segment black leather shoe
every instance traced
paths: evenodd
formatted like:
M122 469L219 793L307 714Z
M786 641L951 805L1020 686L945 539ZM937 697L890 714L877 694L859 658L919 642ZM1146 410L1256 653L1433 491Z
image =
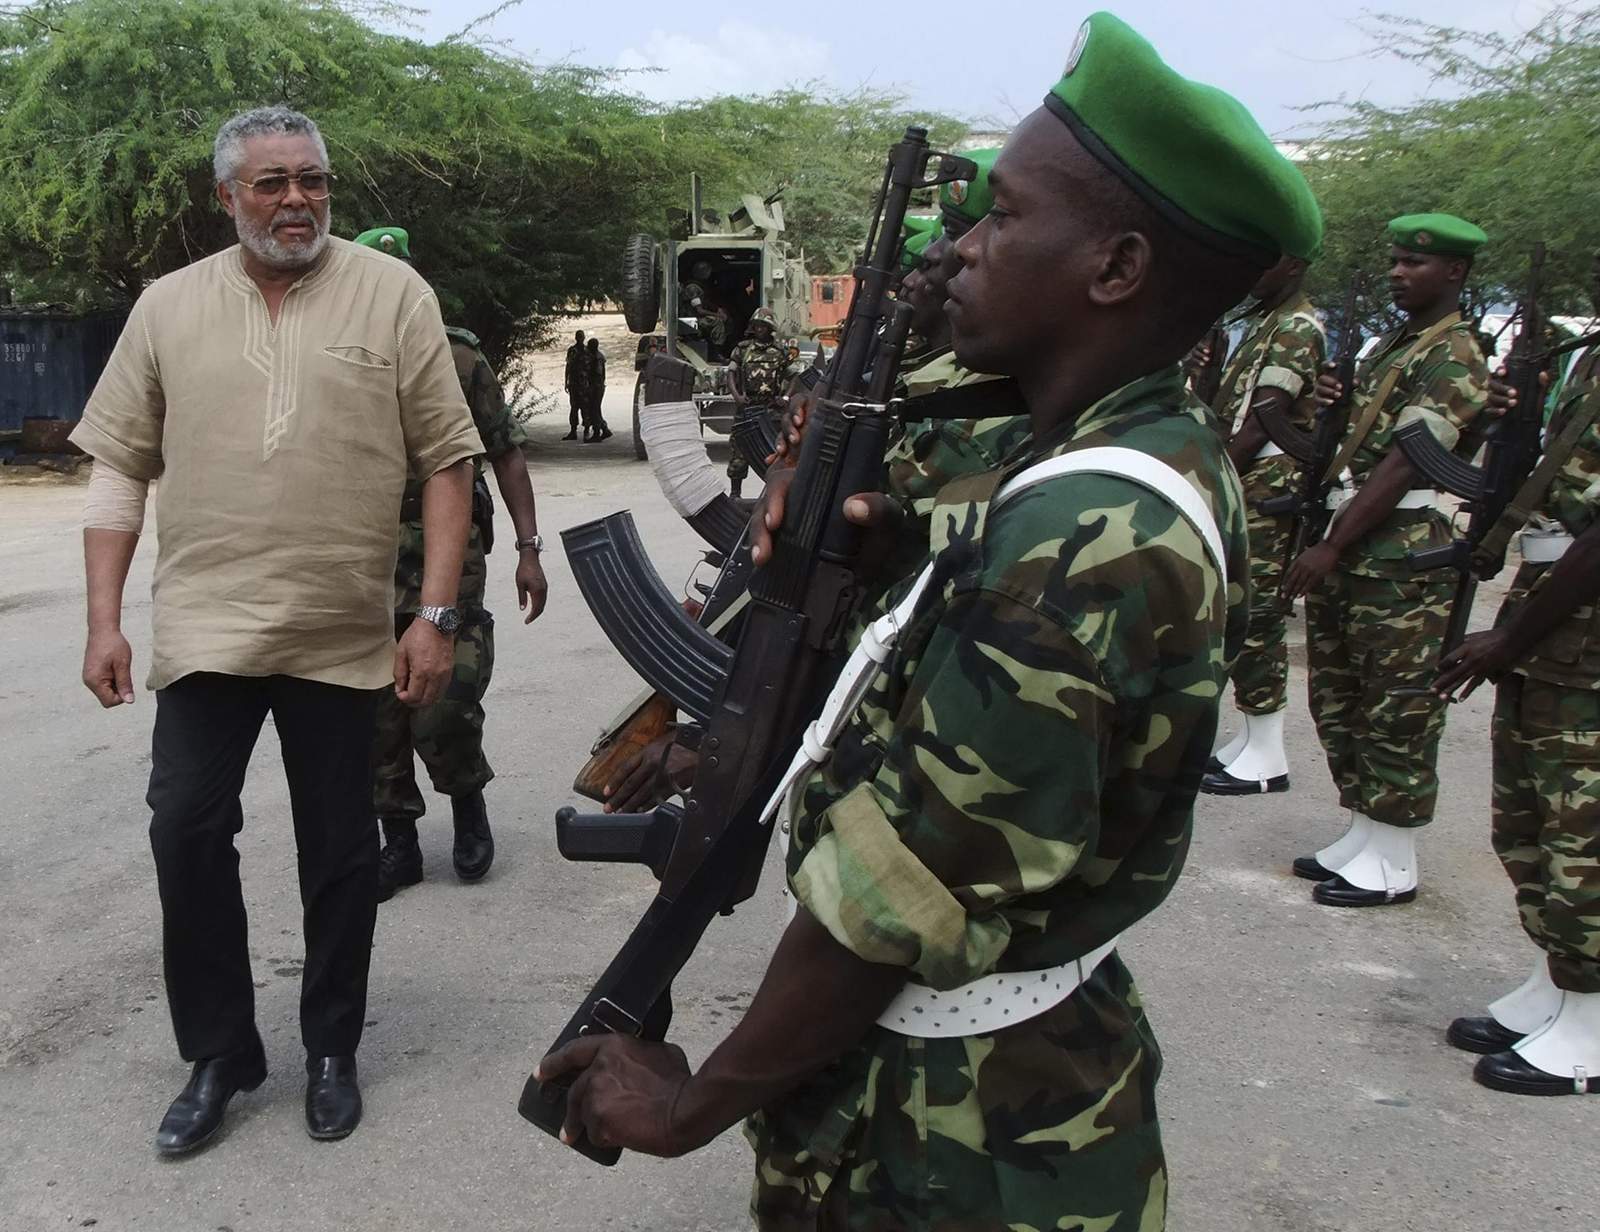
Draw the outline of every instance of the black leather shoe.
M1524 1033L1515 1032L1505 1027L1492 1017L1462 1017L1454 1020L1447 1029L1447 1040L1453 1047L1468 1052L1485 1055L1490 1055L1507 1052L1525 1037Z
M358 1126L362 1113L362 1101L357 1079L356 1060L352 1055L307 1059L308 1082L305 1103L308 1134L315 1140L334 1140L346 1137Z
M1220 759L1213 755L1209 757L1205 769L1205 774L1209 775L1217 773L1225 769L1225 764Z
M1312 895L1314 901L1322 905L1359 908L1398 905L1414 901L1417 893L1415 888L1393 894L1380 890L1366 890L1354 886L1340 876L1335 875L1313 888Z
M1295 857L1292 866L1295 876L1319 882L1324 882L1336 877L1335 873L1321 864L1315 856Z
M1224 768L1203 777L1200 787L1202 793L1216 795L1251 795L1283 792L1289 790L1289 778L1286 774L1266 779L1241 779L1229 774Z
M251 1091L260 1086L267 1074L264 1052L258 1036L253 1047L234 1053L197 1062L184 1089L168 1108L154 1141L158 1153L165 1156L177 1156L193 1151L212 1139L221 1127L228 1102L238 1091Z
M486 813L484 798L481 791L452 799L455 835L452 857L455 870L462 881L473 882L479 880L488 872L494 858L495 848Z
M423 879L423 863L414 822L396 822L384 820L385 843L380 853L378 872L378 902L388 901L400 888L420 883Z
M565 441L575 441L579 439L576 431L570 431L559 439Z
M1600 1093L1600 1076L1590 1077L1580 1085L1575 1078L1550 1074L1534 1066L1516 1053L1510 1050L1482 1057L1475 1065L1474 1078L1480 1084L1499 1091L1529 1096L1551 1096Z

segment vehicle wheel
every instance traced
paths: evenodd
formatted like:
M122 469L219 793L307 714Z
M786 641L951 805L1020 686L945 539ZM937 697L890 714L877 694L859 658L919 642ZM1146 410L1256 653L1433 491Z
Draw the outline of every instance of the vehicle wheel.
M635 234L629 238L625 246L622 265L621 301L627 326L635 334L647 334L656 328L660 315L660 281L658 275L657 245L653 237L647 234Z
M633 443L635 459L645 461L648 457L641 433L641 414L645 404L645 381L642 372L636 381L633 403Z

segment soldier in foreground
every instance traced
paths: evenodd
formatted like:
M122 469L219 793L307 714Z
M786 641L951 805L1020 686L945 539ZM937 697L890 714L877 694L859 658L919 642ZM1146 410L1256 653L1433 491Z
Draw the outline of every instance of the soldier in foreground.
M779 403L783 391L788 360L787 350L775 339L776 318L769 308L761 307L753 314L747 328L747 336L734 346L730 359L730 379L735 397L740 401L739 416L767 414ZM742 452L733 448L727 470L732 498L739 498L749 465Z
M1493 781L1491 808L1493 846L1511 880L1522 925L1537 947L1532 973L1523 985L1489 1005L1489 1016L1457 1018L1449 1027L1449 1042L1465 1051L1483 1054L1473 1073L1479 1083L1525 1096L1600 1093L1600 779L1600 637L1595 608L1600 588L1600 346L1579 354L1557 398L1545 440L1552 445L1570 430L1581 434L1532 502L1538 511L1520 538L1523 562L1492 631L1472 635L1444 661L1436 686L1442 694L1469 695L1485 678L1498 683L1492 731ZM1503 414L1515 405L1515 390L1493 381L1489 406ZM1600 259L1597 255L1593 293L1600 309Z
M459 586L452 674L439 700L420 708L405 707L389 689L380 697L374 756L374 803L385 836L378 869L379 902L424 878L417 823L427 809L415 775L415 757L421 756L435 790L450 798L455 834L451 859L458 878L468 882L480 880L491 867L495 849L482 790L494 776L482 750L483 705L494 664L494 615L486 608L487 556L493 542L493 506L480 460L474 462L472 520ZM529 624L545 607L547 583L540 563L534 492L520 448L524 435L506 407L502 388L471 331L447 327L455 373L516 532L518 604ZM424 540L418 484L409 480L401 504L400 538L395 573L395 630L402 637L421 612L421 582L424 572ZM395 226L364 231L355 241L410 262L408 232Z
M957 246L962 268L949 287L956 354L967 367L1017 376L1032 412L1036 448L1005 466L946 486L934 515L936 571L927 602L826 765L795 794L788 881L800 904L746 1017L693 1075L678 1049L614 1036L584 1038L544 1059L541 1078L574 1076L566 1135L671 1156L696 1148L747 1114L758 1157L754 1213L762 1229L1095 1227L1106 1232L1153 1232L1164 1224L1166 1181L1153 1098L1160 1057L1115 938L1164 899L1180 869L1230 653L1243 639L1247 545L1240 491L1206 413L1184 394L1176 361L1285 249L1312 244L1321 220L1304 182L1234 99L1177 77L1125 24L1102 12L1087 22L1046 105L1023 121L992 173L995 209ZM1070 472L1103 445L1127 468L1053 483L1035 463ZM882 496L848 499L851 516L870 523ZM1021 475L1025 490L1007 501L999 489Z
M1485 234L1473 224L1446 214L1401 216L1389 223L1391 298L1407 319L1381 341L1359 371L1350 425L1332 468L1346 486L1325 538L1296 559L1285 578L1284 594L1306 597L1310 706L1334 782L1351 820L1342 838L1293 864L1295 874L1316 881L1312 898L1323 906L1368 907L1410 902L1420 883L1415 834L1433 818L1437 792L1436 759L1447 704L1430 691L1448 616L1449 580L1411 571L1406 552L1442 545L1450 539L1448 521L1392 436L1399 427L1418 420L1452 449L1485 403L1487 371L1471 327L1459 310L1464 282ZM1318 382L1318 401L1333 402L1339 394L1338 382L1325 373Z
M1286 256L1250 292L1257 303L1240 344L1227 362L1214 408L1224 433L1231 433L1227 451L1244 482L1251 541L1251 597L1249 635L1232 676L1235 703L1245 719L1240 729L1216 754L1200 789L1209 794L1229 795L1287 791L1289 783L1283 732L1288 680L1287 615L1279 592L1293 515L1260 513L1259 504L1291 490L1297 473L1294 461L1269 439L1255 410L1281 412L1299 429L1310 431L1314 408L1314 385L1325 355L1325 334L1302 287L1309 262L1306 255Z

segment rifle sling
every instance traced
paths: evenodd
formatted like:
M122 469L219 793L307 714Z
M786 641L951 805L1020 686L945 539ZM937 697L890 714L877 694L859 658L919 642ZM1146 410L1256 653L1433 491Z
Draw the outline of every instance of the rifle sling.
M1016 380L1008 378L1003 380L991 380L939 390L923 395L902 400L895 408L903 421L967 420L1025 415L1029 413Z
M1448 315L1423 332L1405 352L1394 361L1366 405L1323 477L1324 483L1333 483L1349 464L1367 438L1384 406L1398 384L1411 360L1421 354L1451 328L1462 321L1461 313L1455 312Z
M1592 398L1584 409L1576 412L1557 438L1544 452L1538 465L1520 487L1494 524L1473 549L1473 560L1481 562L1497 562L1502 559L1513 535L1523 527L1542 502L1559 469L1569 458L1584 434L1600 417L1600 398Z

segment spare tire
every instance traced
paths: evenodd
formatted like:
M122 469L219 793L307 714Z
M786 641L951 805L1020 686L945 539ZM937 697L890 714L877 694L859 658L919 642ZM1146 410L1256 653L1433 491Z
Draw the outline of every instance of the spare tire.
M637 234L630 237L625 246L622 267L621 300L628 329L637 334L647 334L656 328L660 315L660 290L658 274L657 246L653 237L647 234Z

